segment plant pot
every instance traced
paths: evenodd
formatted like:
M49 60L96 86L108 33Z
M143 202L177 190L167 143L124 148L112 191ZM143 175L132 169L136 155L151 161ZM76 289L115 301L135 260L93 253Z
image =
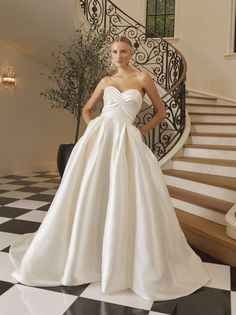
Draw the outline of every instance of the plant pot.
M60 144L57 155L57 165L60 176L62 178L67 162L73 149L74 145L74 144L70 143L72 144Z

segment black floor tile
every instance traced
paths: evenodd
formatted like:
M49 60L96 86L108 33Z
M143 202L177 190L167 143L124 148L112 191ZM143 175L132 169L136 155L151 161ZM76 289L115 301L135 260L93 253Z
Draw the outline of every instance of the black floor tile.
M46 181L48 183L60 184L61 180L59 179L51 179Z
M51 204L52 203L45 205L39 208L37 208L37 210L46 211L48 211L49 208Z
M148 315L149 311L115 304L90 299L79 297L70 307L63 315L78 315L76 314L83 315Z
M203 252L195 248L192 249L196 252L196 253L202 260L204 262L219 264L220 264L226 265L227 264L219 260L218 259L211 256L206 253Z
M9 233L22 234L35 232L39 227L41 223L37 222L28 221L13 219L13 220L3 223L0 226L0 231L8 232Z
M3 206L1 207L0 208L0 217L16 218L16 217L24 214L30 211L33 211L28 209L19 208Z
M192 294L191 295L173 300L160 302L154 302L152 309L153 311L175 315L231 315L230 293L231 292L212 288L208 288L204 287Z
M3 176L0 178L13 179L18 180L26 178L28 176L14 175L5 175L7 176Z
M15 191L31 192L38 193L39 193L43 191L47 190L47 188L38 187L26 186L21 188L20 188Z
M6 205L12 202L16 201L16 198L10 198L4 197L0 197L0 205Z
M1 281L0 282L0 295L1 295L11 288L13 285L14 287L14 284L9 282Z
M20 180L16 180L18 181L14 181L9 184L20 185L28 186L36 183L34 182L36 181L30 181Z
M76 296L80 296L85 289L86 289L89 284L82 284L84 285L74 286L65 286L47 287L40 287L38 288L47 290L61 293L70 294Z
M7 252L8 254L10 247L10 246L7 247L1 250L1 252Z
M44 201L51 202L53 200L54 196L55 195L41 194L37 194L26 198L23 199L25 200L29 200Z
M231 267L231 290L236 291L236 269L235 267Z

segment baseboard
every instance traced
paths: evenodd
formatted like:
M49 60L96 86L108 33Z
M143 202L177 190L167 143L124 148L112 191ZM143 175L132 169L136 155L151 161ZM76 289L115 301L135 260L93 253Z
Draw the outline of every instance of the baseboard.
M13 164L9 164L1 165L0 168L0 176L13 175L24 173L36 172L47 171L57 171L57 166L56 161L54 162L37 162L25 163Z

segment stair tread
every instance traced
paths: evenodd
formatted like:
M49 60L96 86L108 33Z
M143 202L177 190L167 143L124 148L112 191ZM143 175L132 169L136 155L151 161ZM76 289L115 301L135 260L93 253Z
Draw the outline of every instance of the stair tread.
M224 245L228 247L230 247L236 250L236 240L234 240L230 238L226 235L225 228L224 226L208 220L204 218L188 213L179 209L175 209L177 217L178 217L180 224L186 226L197 233L201 234L208 238L210 238L215 241L219 242Z
M228 137L226 138L236 137L236 133L216 133L208 132L210 133L204 132L192 132L191 131L190 136L199 136L214 137Z
M197 121L199 122L191 122L191 125L215 125L230 126L236 126L236 123L229 122L225 123L219 122L203 122Z
M203 103L205 104L199 103L190 103L186 102L186 106L189 106L187 107L191 106L206 107L210 107L219 108L223 107L224 108L236 108L236 104L232 105L216 104L211 104Z
M197 99L212 100L217 100L217 98L216 97L206 96L200 96L190 95L186 94L186 98Z
M183 146L186 148L195 148L204 149L215 150L232 151L236 151L236 146L232 146L218 145L199 144L187 144Z
M180 161L196 163L209 164L217 165L228 166L236 167L236 161L231 160L217 159L200 158L188 157L175 157L174 156L173 161Z
M168 190L169 192L171 197L180 200L191 203L192 204L205 207L206 208L220 213L225 214L231 209L234 204L231 202L204 195L190 191L184 189L171 186L168 185Z
M204 112L194 112L188 111L188 112L191 116L198 115L205 116L203 115L214 116L225 116L227 117L236 116L236 113L220 113Z
M207 174L195 172L186 171L173 169L166 169L162 172L166 175L168 175L193 181L202 183L219 187L230 189L232 190L236 190L236 179L232 177L228 177L224 176Z

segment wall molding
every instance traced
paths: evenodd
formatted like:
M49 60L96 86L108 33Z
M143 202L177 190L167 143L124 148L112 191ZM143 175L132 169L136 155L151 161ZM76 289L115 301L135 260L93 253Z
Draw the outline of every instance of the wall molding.
M206 96L213 97L217 98L218 101L225 101L231 103L236 104L236 99L229 98L225 97L215 94L201 91L189 88L187 88L187 91L198 94L200 96Z

